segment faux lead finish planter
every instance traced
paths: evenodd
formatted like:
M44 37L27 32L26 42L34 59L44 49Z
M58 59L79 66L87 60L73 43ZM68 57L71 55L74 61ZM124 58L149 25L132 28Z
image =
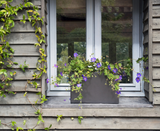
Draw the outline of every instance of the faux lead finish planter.
M106 81L106 79L104 75L100 75L96 74L97 77L93 77L89 78L88 79L84 84L82 88L83 89L82 93L83 99L82 98L82 103L95 103L112 104L118 104L119 102L119 98L117 94L114 93L116 92L111 89L112 88L107 82L107 85L105 85ZM78 100L74 100L78 95L79 94L71 91L71 102L72 104L76 104L80 102Z

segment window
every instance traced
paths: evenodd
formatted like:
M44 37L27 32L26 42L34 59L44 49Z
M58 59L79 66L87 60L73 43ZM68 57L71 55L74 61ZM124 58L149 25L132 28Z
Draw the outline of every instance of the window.
M87 60L91 58L91 54L93 53L92 57L101 58L101 56L113 63L128 57L133 59L133 67L136 72L141 72L139 63L138 65L135 60L142 56L142 9L140 0L77 0L51 0L47 2L49 11L48 18L49 23L48 28L49 32L48 59L49 70L48 72L49 76L47 77L54 79L61 70L61 69L54 68L54 64L62 65L70 61L65 58L74 54L72 53L76 52L81 55L85 57ZM135 79L136 77L136 73L132 71L132 77L128 78L122 77L124 78L120 86L122 88L122 92L121 96L144 96L143 89L143 84L136 83ZM67 76L64 75L64 78L59 86L55 88L54 85L49 85L48 92L48 96L69 96L70 94L69 88L70 90L69 84L67 84Z

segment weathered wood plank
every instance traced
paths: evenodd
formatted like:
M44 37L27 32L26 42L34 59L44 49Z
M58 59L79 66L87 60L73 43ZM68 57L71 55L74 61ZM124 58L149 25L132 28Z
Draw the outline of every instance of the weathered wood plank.
M11 2L11 5L14 6L19 5L24 3L24 1L22 0L13 0L13 2ZM30 0L31 3L32 1L33 5L37 6L35 5L41 5L41 0Z
M153 58L153 66L160 66L160 55L153 55L152 60Z
M31 23L27 21L25 24L19 21L15 21L15 25L11 30L11 32L35 32L35 28L31 26L33 25Z
M148 69L144 69L144 78L145 76L148 80L149 76L149 72Z
M160 93L160 86L159 88L155 88L154 87L153 92L158 93Z
M19 68L20 65L24 65L24 63L25 61L28 66L28 68L36 68L36 64L38 61L39 57L13 57L11 60L14 62L18 62L18 65L13 65L13 68Z
M14 50L14 56L40 56L39 52L39 48L34 46L35 45L11 45L11 46Z
M5 99L4 97L1 97L0 100L0 106L2 104L6 105L13 104L19 104L17 105L26 104L30 104L28 100L27 101L27 97L24 97L24 93L17 93L16 95L10 94L6 95ZM37 99L38 101L39 99L38 103L39 105L40 101L40 97L37 95L35 94L37 93L27 93L27 95L29 99L31 102L31 103L35 103Z
M153 6L152 16L155 17L160 17L160 11L159 13L160 7L158 6Z
M148 44L145 44L144 46L143 55L148 55Z
M27 91L32 92L41 92L41 85L40 81L36 81L39 85L37 89L31 85L29 83L26 88L25 90L25 88L27 81L11 81L10 84L11 82L11 87L5 88L8 89L10 91L19 92L23 92Z
M149 39L148 32L146 32L145 31L144 36L143 44L145 44L149 42Z
M160 43L153 43L153 54L160 54Z
M6 116L11 117L21 117L25 116L24 117L28 116L32 117L30 116L38 116L34 114L35 110L31 105L0 105L0 117L8 117ZM40 109L40 106L34 106L38 109Z
M146 10L147 9L149 4L148 0L145 0L144 3L143 11L144 10Z
M154 118L85 118L82 120L82 124L79 124L77 118L74 118L76 119L72 121L70 118L66 118L64 119L59 123L56 122L56 118L44 118L45 122L44 125L45 127L49 127L50 123L51 124L55 125L50 128L53 129L99 129L97 130L104 129L128 129L126 130L133 129L147 129L145 130L152 129L160 129L160 119Z
M16 74L13 78L13 80L23 80L32 79L33 77L32 76L34 73L35 69L27 69L26 68L25 73L20 69L16 69L13 71L16 71ZM14 70L8 69L8 76L11 70L12 71ZM1 80L1 75L0 78ZM38 75L38 72L37 73Z
M153 18L153 25L152 23L153 29L160 29L160 18Z
M34 126L35 128L36 123L37 125L38 119L36 118L16 118L12 117L10 118L1 118L1 122L4 123L11 123L11 121L15 121L17 126L17 127L21 127L25 129L33 129ZM44 124L42 123L37 126L36 127L35 129L44 129ZM4 129L10 129L10 127L7 127L3 125L1 125L0 128L0 130L4 130L5 131ZM23 121L26 120L26 125L23 125ZM16 126L15 127L16 129Z
M148 22L146 23L144 23L143 32L144 32L148 31L149 27Z
M159 6L160 2L159 0L153 0L152 4L153 2L153 5L157 5L158 4Z
M153 80L153 84L152 82L153 87L160 87L160 80Z
M153 42L159 42L160 40L160 36L159 38L160 32L159 30L154 30L153 33Z
M160 102L160 93L153 93L153 103L154 105L158 104L159 106Z
M33 44L37 43L37 39L35 35L35 33L12 33L7 36L7 40L8 40L10 44L29 44L29 43Z
M149 92L149 83L145 82L144 83L144 90L148 92Z
M23 11L19 11L17 15L17 16L14 17L14 20L22 20L23 19L23 15L25 15L26 21L28 17L26 12L28 11L26 10L21 10ZM41 17L41 10L39 8L38 12L40 15Z
M55 109L42 109L43 115L45 117L56 117L58 113L59 114L63 115L64 117L71 116L76 117L76 116L93 117L106 117L104 116L111 117L160 117L160 107L155 107L151 108L114 108L98 109L70 109L72 108L66 109L59 108Z
M144 12L143 21L147 21L149 16L148 10Z
M153 79L160 79L160 68L153 68Z

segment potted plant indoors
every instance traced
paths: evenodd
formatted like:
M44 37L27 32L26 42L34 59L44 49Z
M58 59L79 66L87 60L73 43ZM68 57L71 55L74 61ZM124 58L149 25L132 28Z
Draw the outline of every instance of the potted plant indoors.
M64 74L68 76L68 80L71 87L71 103L80 103L78 102L87 103L101 103L114 104L118 104L119 102L119 95L121 92L119 86L120 83L122 79L122 76L124 73L128 76L130 76L133 69L132 68L132 60L130 59L122 60L126 62L126 66L122 66L121 61L118 62L114 64L112 64L107 61L102 61L102 59L97 59L94 57L90 59L92 60L86 60L82 58L76 53L74 53L74 58L72 58L69 64L65 63L65 67L62 72L60 72L56 78L57 79L51 83L55 85L56 87L60 83L62 78L63 78ZM141 74L137 72L137 76L136 81L139 82L140 80ZM58 65L55 65L56 68L59 68Z

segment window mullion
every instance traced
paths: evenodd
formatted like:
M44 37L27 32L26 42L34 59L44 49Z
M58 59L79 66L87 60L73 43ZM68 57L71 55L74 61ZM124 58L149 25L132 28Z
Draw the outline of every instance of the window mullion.
M102 37L101 33L102 35L101 30L101 0L95 0L95 5L94 3L95 9L94 11L95 17L94 16L95 22L95 26L94 24L95 30L95 38L94 36L95 42L95 57L101 59L102 53L102 43L101 45L102 41Z
M86 33L87 31L86 36L86 40L87 44L86 47L87 45L86 49L87 47L86 52L86 59L89 60L90 60L91 57L91 54L95 53L94 52L94 31L95 33L94 28L94 11L93 13L94 9L94 5L93 7L94 3L94 0L86 0L87 5L86 6L86 11L87 15L85 16L87 16L86 20L87 18L86 27L87 29ZM92 58L93 56L92 54Z

